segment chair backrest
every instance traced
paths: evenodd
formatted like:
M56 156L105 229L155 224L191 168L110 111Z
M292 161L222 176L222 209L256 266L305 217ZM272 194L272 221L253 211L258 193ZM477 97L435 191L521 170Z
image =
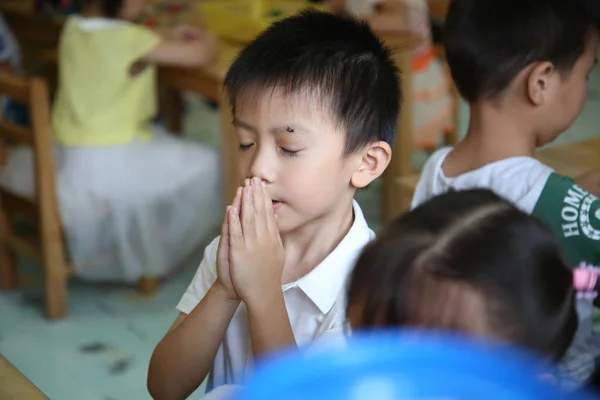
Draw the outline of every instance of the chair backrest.
M449 84L452 114L451 123L444 133L444 144L454 146L458 141L458 135L460 96L453 81L446 61L444 49L442 45L433 43L433 48L435 56L443 63L445 78ZM414 142L412 119L405 115L403 118L404 124L400 124L397 138L400 149L405 149L398 155L402 158L399 162L399 167L396 176L403 177L414 173L412 161L412 155L415 148ZM428 0L430 16L434 16L445 17L450 0ZM412 86L404 84L405 97L403 106L404 114L412 113L413 103L412 98L406 93L412 93ZM406 71L411 70L412 66L409 60L395 60L406 76ZM400 12L408 15L408 11L403 11L400 9L410 7L404 2L396 2ZM433 151L434 149L426 149Z
M48 235L61 237L56 191L53 141L50 116L49 99L47 86L43 79L35 77L29 78L20 77L9 73L0 73L0 95L28 106L30 118L29 126L18 125L3 118L0 122L0 146L5 150L16 145L30 147L33 151L35 183L35 194L30 197L21 195L4 188L0 188L0 206L6 215L23 215L38 221L43 242Z
M400 116L398 127L398 133L392 161L386 170L383 177L382 214L384 220L388 221L409 208L412 190L409 197L407 197L405 188L397 183L399 179L410 179L413 191L419 178L415 173L412 162L415 145L413 133L414 126L413 121L413 100L410 94L413 93L412 74L412 56L413 52L407 49L406 45L395 46L386 39L386 43L393 50L395 62L403 73L402 88L405 97L403 101L403 110ZM460 101L460 97L452 83L451 92L453 123L444 133L445 144L454 145L458 140L458 113ZM435 53L444 63L447 79L452 81L446 64L443 49L439 46L434 46ZM433 3L439 4L442 0L429 0L430 10ZM398 2L402 7L406 7L405 2ZM413 45L420 43L416 41ZM435 11L439 11L437 7Z
M33 6L25 4L27 0L19 0L19 4L14 3L2 4L2 0L0 0L0 11L6 23L20 45L20 49L22 57L22 67L29 73L36 71L39 61L39 53L44 50L53 50L58 48L63 23L54 19L46 18L42 18L36 14Z

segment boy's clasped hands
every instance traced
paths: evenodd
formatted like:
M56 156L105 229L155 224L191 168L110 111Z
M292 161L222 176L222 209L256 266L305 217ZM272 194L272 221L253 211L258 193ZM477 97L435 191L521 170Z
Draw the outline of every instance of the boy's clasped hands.
M216 283L228 300L237 301L243 301L249 307L265 305L273 294L281 293L283 267L285 262L285 255L272 202L264 183L258 178L246 179L244 187L238 188L234 201L226 210L217 255L217 269L218 277Z

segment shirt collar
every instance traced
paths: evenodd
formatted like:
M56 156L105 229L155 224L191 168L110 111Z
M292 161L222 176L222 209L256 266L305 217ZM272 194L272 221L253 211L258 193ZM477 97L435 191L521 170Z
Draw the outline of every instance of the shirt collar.
M331 310L341 291L345 290L346 282L358 256L364 246L374 237L374 233L368 226L361 209L357 202L353 201L354 220L350 230L334 250L318 265L312 271L295 283L283 286L284 291L296 285L307 295L324 315Z
M81 31L88 32L109 29L119 26L125 23L125 21L114 19L98 17L85 17L77 16L72 18L74 18L78 26Z

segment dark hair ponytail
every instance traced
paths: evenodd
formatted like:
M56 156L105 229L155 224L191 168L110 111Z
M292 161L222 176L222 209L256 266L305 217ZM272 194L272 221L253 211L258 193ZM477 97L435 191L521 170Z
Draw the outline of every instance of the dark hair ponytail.
M392 326L408 326L462 333L509 342L557 359L562 357L573 339L577 325L572 273L563 260L553 233L537 219L522 212L490 191L472 190L446 193L427 202L393 222L361 254L351 278L348 293L348 316L353 327Z

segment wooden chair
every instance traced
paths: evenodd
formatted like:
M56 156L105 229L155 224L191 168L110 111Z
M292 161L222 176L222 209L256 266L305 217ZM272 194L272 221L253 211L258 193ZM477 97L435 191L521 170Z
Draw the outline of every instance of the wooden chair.
M414 106L412 100L412 76L411 72L412 66L410 52L393 52L398 55L395 61L403 73L402 88L404 95L404 103L398 127L397 140L392 163L384 175L382 199L383 215L384 221L389 221L405 210L409 209L413 194L420 177L419 172L414 168L412 160L415 148L413 134L412 110ZM451 95L452 120L444 132L444 145L453 146L458 142L459 136L460 94L453 83L450 72L445 60L445 53L442 45L436 44L434 50L436 57L443 62L446 73L446 77L450 85ZM439 6L436 10L445 12L445 8ZM432 152L436 149L425 149Z
M408 210L412 201L412 197L420 178L420 171L415 171L412 165L412 147L411 149L411 158L409 158L401 174L397 175L394 184L394 190L398 192L396 196L399 200L398 210L395 214ZM453 146L457 144L459 139L458 125L460 105L460 96L456 88L452 83L451 88L452 101L451 106L453 110L453 121L444 132L444 145L449 146ZM405 132L399 131L398 135L406 135L411 134Z
M53 142L49 112L48 94L45 82L39 78L21 78L8 74L0 74L0 94L29 106L31 123L29 129L4 121L0 121L0 142L5 148L12 144L26 145L32 148L35 161L34 165L36 194L33 198L23 197L0 187L0 288L4 290L17 288L18 284L16 253L22 253L39 262L44 268L44 293L46 313L49 318L58 318L64 316L67 310L67 281L69 269L65 259L62 232L55 189ZM38 238L23 237L14 230L11 221L13 216L22 216L37 223L38 231Z
M445 49L442 43L434 43L434 52L437 58L442 61L445 69L447 79L449 83L452 97L452 112L453 118L450 125L445 129L445 144L450 145L455 145L458 141L458 134L460 105L461 97L452 79L449 67L446 61ZM450 0L428 0L429 13L430 19L444 20L447 13Z
M67 283L71 270L66 257L56 191L53 136L51 128L47 85L42 78L23 78L8 74L0 74L0 94L29 106L31 124L27 128L0 119L0 154L6 154L8 146L16 144L30 146L33 150L36 195L31 198L22 196L0 187L0 290L16 289L18 285L18 276L16 254L20 253L31 258L40 264L44 273L44 299L46 315L53 319L63 317L67 311ZM13 226L12 217L23 217L36 225L36 233L31 237L20 234ZM158 279L153 277L144 277L139 280L139 291L144 294L153 294L158 286ZM6 160L6 156L0 158Z

